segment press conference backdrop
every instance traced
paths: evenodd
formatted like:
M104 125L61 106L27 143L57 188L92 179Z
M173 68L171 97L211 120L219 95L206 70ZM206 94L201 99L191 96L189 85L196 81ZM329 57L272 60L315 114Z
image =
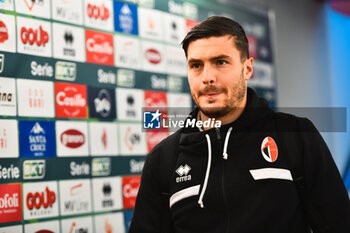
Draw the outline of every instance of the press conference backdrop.
M240 22L246 30L250 45L250 55L256 58L254 75L249 84L275 106L276 93L271 45L269 18L267 12L252 11L238 7L229 7L206 1L131 0L127 1L97 0L0 0L0 198L0 232L68 232L127 232L130 222L140 181L140 176L146 155L159 141L168 136L170 132L142 132L142 107L192 107L187 80L186 60L180 45L181 40L194 25L212 15L225 15Z

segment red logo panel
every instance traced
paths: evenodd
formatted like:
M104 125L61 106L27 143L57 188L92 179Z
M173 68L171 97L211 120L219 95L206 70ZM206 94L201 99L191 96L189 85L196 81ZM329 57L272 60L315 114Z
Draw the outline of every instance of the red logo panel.
M6 184L4 185L0 185L0 223L19 221L23 220L22 219L21 195L21 185L19 184Z
M257 58L257 42L256 38L250 35L247 35L247 37L249 45L249 56L255 58Z
M141 176L130 176L126 177L123 177L122 181L122 185L123 199L124 208L134 208L135 206L136 199L140 184L141 178Z
M160 131L151 131L151 130L146 132L147 138L147 144L148 152L150 152L153 148L155 146L164 139L169 136L169 132L165 131L166 132Z
M187 33L195 26L200 23L200 22L192 20L187 19L186 22L186 33Z
M86 30L85 32L86 44L86 50L87 62L113 66L114 64L114 56L113 51L114 53L113 42L113 35L111 34L94 31L90 30Z
M6 24L2 21L0 19L0 43L2 43L6 41L7 39L8 41L8 30Z
M87 118L87 95L86 86L84 85L77 84L55 83L55 89L56 111L56 117L81 118Z

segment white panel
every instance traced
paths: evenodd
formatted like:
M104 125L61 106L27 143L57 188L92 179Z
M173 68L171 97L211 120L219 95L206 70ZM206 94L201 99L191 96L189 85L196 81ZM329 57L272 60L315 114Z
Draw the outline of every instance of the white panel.
M76 214L89 213L91 212L91 183L89 179L82 179L80 180L63 180L59 181L60 199L60 214L63 216ZM69 232L64 230L64 228L62 227L63 232Z
M22 79L18 79L17 82L18 104L18 115L21 116L46 117L54 117L54 107L53 86L53 82L49 81L32 80Z
M101 156L110 155L116 155L118 154L117 147L118 140L117 139L117 124L113 122L112 123L106 122L91 122L89 123L90 141L90 154L95 156L96 155L103 155Z
M57 156L88 156L88 139L87 126L87 122L67 121L56 121L56 136Z

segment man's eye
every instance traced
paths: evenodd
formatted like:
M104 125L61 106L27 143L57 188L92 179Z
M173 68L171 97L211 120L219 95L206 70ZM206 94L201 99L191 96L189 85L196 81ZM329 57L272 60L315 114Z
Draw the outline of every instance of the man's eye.
M224 65L228 63L224 60L217 60L217 64L220 65Z
M191 67L193 69L199 69L201 65L198 63L194 63L196 64L192 64Z

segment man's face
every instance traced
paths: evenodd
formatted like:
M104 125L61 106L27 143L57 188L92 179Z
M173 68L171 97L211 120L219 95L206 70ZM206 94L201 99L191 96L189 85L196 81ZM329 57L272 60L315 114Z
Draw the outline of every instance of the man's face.
M188 78L192 97L199 108L206 116L218 118L233 112L240 107L244 108L247 86L247 81L250 77L252 73L253 58L249 58L242 62L240 58L240 52L235 46L233 37L226 35L227 36L205 38L196 40L190 43L187 50L188 66Z

